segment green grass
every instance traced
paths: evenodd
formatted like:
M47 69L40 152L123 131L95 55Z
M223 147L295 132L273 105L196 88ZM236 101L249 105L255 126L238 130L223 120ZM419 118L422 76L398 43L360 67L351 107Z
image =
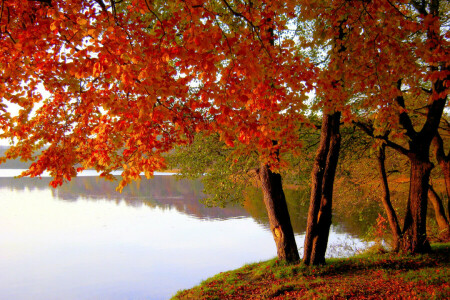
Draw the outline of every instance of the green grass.
M443 244L433 244L433 253L420 255L410 255L367 253L348 258L327 260L327 264L323 266L306 267L302 263L290 265L275 259L246 265L236 270L222 273L204 281L200 285L187 290L180 291L171 299L319 299L384 299L388 298L435 299L450 299L450 273L449 269L450 257L450 243Z

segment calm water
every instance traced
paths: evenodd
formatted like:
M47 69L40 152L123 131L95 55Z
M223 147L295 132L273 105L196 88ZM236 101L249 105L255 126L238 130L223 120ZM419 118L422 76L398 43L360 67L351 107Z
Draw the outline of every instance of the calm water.
M143 180L130 186L121 194L115 192L116 183L106 182L95 177L79 177L57 189L48 188L49 178L35 179L16 179L11 177L12 170L0 170L0 286L0 299L167 299L178 290L191 287L214 274L239 267L246 263L269 259L276 255L273 239L264 221L253 219L244 208L238 207L226 209L206 208L197 201L203 197L201 184L197 181L177 180L171 176L156 176L151 180ZM335 228L330 240L331 247L328 256L347 255L366 246L357 239ZM298 246L302 246L304 237L300 232L296 237Z

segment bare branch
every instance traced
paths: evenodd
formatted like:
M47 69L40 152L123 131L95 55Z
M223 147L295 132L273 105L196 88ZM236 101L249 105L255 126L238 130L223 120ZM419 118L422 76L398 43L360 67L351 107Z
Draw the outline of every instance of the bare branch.
M412 139L417 135L417 133L414 129L412 122L406 111L405 101L403 96L401 93L401 85L402 79L399 79L397 83L397 89L398 89L400 93L401 94L394 99L397 103L403 110L399 115L399 119L400 123L404 129L405 129L408 136Z
M99 4L103 11L106 12L107 10L106 6L103 1L104 0L94 0L95 2Z
M423 15L427 15L428 13L425 8L425 4L423 0L420 4L420 2L415 0L411 0L411 3L418 12Z
M410 19L410 17L401 12L398 7L389 0L386 1L399 13L399 14L408 19Z
M114 0L110 0L112 10L113 14L113 15L116 19L116 9L115 4L116 4Z
M166 31L163 23L159 17L151 8L147 0L145 0L145 5L146 3L147 8L152 15L158 20L161 25L161 27L164 33L162 37L160 39L160 43L166 34Z
M231 6L226 0L222 0L222 1L230 12L235 16L243 19L249 24L252 29L253 32L261 43L263 45L262 46L270 58L271 58L270 52L268 50L264 44L264 43L258 31L260 29L259 26L256 25L250 20L245 16L241 13L238 12L234 10ZM271 39L272 41L272 36Z
M51 2L51 0L27 0L30 2L38 2L43 3L51 7L53 6Z

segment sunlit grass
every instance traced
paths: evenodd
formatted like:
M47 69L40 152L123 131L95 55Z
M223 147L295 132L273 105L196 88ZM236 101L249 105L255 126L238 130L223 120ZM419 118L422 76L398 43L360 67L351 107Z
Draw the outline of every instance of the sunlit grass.
M221 273L203 282L192 289L178 292L173 299L300 299L322 298L326 299L335 297L348 299L373 297L378 298L401 297L411 297L415 299L444 299L450 296L449 278L450 243L433 245L433 252L429 254L417 255L407 255L387 253L368 252L348 258L336 258L327 260L327 264L322 266L307 267L301 263L297 264L289 264L275 259L246 265L236 270Z

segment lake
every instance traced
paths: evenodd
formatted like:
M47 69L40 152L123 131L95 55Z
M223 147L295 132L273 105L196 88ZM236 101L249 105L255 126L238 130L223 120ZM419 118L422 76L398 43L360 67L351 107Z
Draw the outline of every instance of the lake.
M19 172L15 170L0 170L0 287L0 299L167 299L179 290L191 287L217 273L240 267L244 264L269 259L276 256L275 245L266 220L261 209L262 199L253 200L256 204L221 209L205 207L198 201L204 197L200 181L178 180L173 176L160 174L149 180L142 180L127 187L121 194L114 190L118 182L107 182L88 172L57 189L49 187L50 178L11 178ZM343 225L335 224L332 229L327 256L346 256L365 248L366 244L362 242ZM302 249L304 236L301 228L296 233L297 246ZM302 209L301 223L307 217Z

